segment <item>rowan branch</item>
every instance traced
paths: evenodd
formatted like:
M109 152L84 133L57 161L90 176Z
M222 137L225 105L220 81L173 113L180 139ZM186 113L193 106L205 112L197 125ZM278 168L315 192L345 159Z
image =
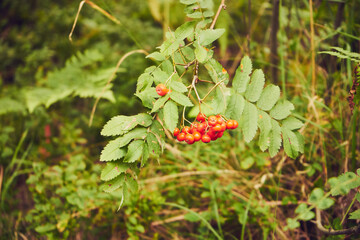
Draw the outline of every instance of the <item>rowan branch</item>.
M210 27L210 29L213 29L215 26L217 20L219 16L222 9L226 10L224 9L226 9L225 0L222 0L220 4L216 14L214 18Z

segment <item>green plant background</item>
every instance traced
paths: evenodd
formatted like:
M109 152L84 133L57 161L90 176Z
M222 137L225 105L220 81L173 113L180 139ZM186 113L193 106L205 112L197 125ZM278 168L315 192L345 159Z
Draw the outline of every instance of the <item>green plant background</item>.
M346 98L353 82L353 72L356 62L348 58L342 60L320 52L331 51L332 46L359 53L359 2L355 0L339 1L313 1L314 36L310 32L310 6L308 1L281 1L276 62L272 61L270 45L274 1L227 1L227 9L220 14L216 27L226 29L226 33L214 44L215 57L233 77L243 55L250 55L254 68L262 68L268 82L280 84L283 97L289 98L295 106L294 114L305 123L302 133L306 139L304 153L294 160L286 157L282 151L272 159L253 142L246 143L240 133L227 134L215 144L186 146L168 141L163 155L158 159L152 159L139 173L139 192L131 194L128 203L117 212L121 197L116 193L110 194L100 191L100 172L103 167L99 161L100 152L108 141L99 134L103 126L114 115L132 115L144 111L141 102L134 96L138 76L153 63L140 54L134 54L124 61L109 89L99 103L92 126L87 126L95 99L102 90L120 58L133 49L144 49L151 53L160 45L168 28L175 29L187 20L183 12L184 6L177 1L155 0L141 0L123 1L100 0L94 2L118 19L122 24L115 24L85 3L71 43L68 38L78 7L79 1L15 1L5 0L0 3L0 133L0 162L1 198L0 239L241 239L297 239L303 236L313 239L343 239L344 235L329 237L319 232L314 224L309 221L307 206L326 206L322 214L322 225L336 229L348 228L356 225L356 211L360 206L354 186L346 187L340 198L335 193L336 177L346 171L355 172L359 165L360 136L358 132L359 120L358 107L351 116ZM311 44L313 39L315 48L315 84L312 83ZM288 220L297 217L299 225ZM323 198L324 191L333 193ZM221 1L214 1L215 9Z

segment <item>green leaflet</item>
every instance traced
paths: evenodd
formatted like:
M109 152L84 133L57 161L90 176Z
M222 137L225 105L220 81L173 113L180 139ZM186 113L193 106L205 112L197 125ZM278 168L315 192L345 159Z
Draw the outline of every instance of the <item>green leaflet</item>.
M135 128L135 129L129 132L121 137L120 137L115 140L119 139L119 148L123 147L130 143L131 140L136 139L143 139L145 138L147 133L147 129L145 128Z
M170 89L173 90L174 90L178 92L183 93L188 91L187 87L181 82L177 81L171 81L170 84Z
M173 90L170 94L170 98L177 103L184 106L193 106L193 105L189 98L182 94L178 92L174 91Z
M156 120L154 120L150 128L150 131L161 139L161 140L165 139L165 133L163 128L160 122Z
M161 83L165 83L166 81L169 77L170 76L169 73L166 72L161 70L160 68L156 68L152 73L155 84L156 85L160 84Z
M222 114L225 112L226 108L226 97L228 90L224 85L223 83L216 88L214 97L211 103L212 111L213 109L213 114Z
M104 169L102 170L101 175L101 180L106 181L112 180L113 179L119 175L124 172L129 168L130 168L130 164L129 163L119 162L108 162Z
M180 3L188 5L193 4L198 2L198 0L180 0Z
M201 30L198 35L197 38L199 41L200 45L204 46L212 43L216 40L222 36L225 31L225 29L208 29L204 30Z
M151 113L156 112L161 108L163 107L165 103L169 98L168 94L162 97L157 100L156 101L153 106Z
M117 139L110 141L104 148L101 153L100 157L100 161L111 161L120 159L125 156L126 152L125 150L120 148L119 146L120 144L121 138L117 138Z
M279 99L280 95L280 88L277 86L270 84L264 89L257 103L257 106L261 109L265 111L267 111L271 110Z
M125 157L124 162L132 163L136 161L141 157L143 150L144 145L144 141L142 140L136 140L132 142L131 142L128 147L128 151Z
M231 93L228 105L226 111L225 116L228 118L236 120L239 122L240 122L242 114L244 109L245 103L243 96L237 93L232 89L231 88Z
M360 209L359 209L351 213L350 214L349 219L356 219L354 220L360 219Z
M11 112L19 112L24 114L26 113L26 109L23 104L15 100L8 98L1 98L0 101L0 115L2 115Z
M158 157L162 152L162 148L161 150L159 142L156 136L152 133L148 133L146 140L148 147L149 153Z
M187 22L177 28L174 34L175 35L175 39L171 38L166 40L159 48L160 48L160 52L165 56L171 55L173 53L178 49L180 44L182 43L184 39L190 36L194 32L195 22L191 21L193 22Z
M146 58L151 58L157 61L164 61L165 59L164 55L159 52L154 52L146 56Z
M272 128L271 119L269 115L265 112L260 110L258 110L259 117L258 121L258 125L260 129L259 143L258 141L258 143L261 150L264 151L270 146L270 133Z
M324 195L324 191L323 190L319 188L315 188L311 193L309 198L309 202L313 205L322 210L326 209L330 207L334 204L334 200L330 198L326 198Z
M277 120L281 120L284 119L290 115L292 110L294 110L294 106L292 103L287 100L282 100L284 101L279 101L275 106L270 112L270 116Z
M148 146L149 145L145 144L143 146L143 152L141 158L141 167L143 167L146 163L150 155Z
M241 122L241 126L245 141L249 142L255 137L258 126L257 121L258 123L258 114L257 109L254 104L245 101L245 104L243 113L243 117Z
M165 104L164 109L164 120L167 127L171 132L173 132L177 125L179 116L178 109L178 108L175 102L171 101L169 101Z
M128 174L126 174L127 177L125 182L127 186L127 187L130 191L135 193L136 192L138 191L138 185L137 181Z
M155 101L155 99L159 97L159 96L157 93L155 88L154 87L150 87L144 90L139 93L135 94L142 102L144 106L150 109L152 109L154 105Z
M299 151L300 153L304 153L304 145L305 141L304 140L304 136L299 133L300 132L295 132L296 135L298 140L299 146Z
M126 133L134 128L138 125L142 126L147 127L152 123L152 119L151 115L143 113L140 113L140 114L132 116L122 116L124 115L114 117L106 123L101 132L102 136L109 136L122 135Z
M298 119L294 117L291 116L282 121L283 128L284 127L285 127L290 130L295 130L301 128L304 124Z
M249 81L250 80L250 76L249 76L252 70L252 63L249 57L247 56L245 56L241 61L241 63L239 67L237 68L236 73L233 80L233 87L237 92L241 94L245 92Z
M307 205L308 204L302 203L296 208L295 213L299 214L298 215L298 219L308 221L314 218L315 216L314 212L311 211Z
M282 140L281 137L281 129L277 121L271 119L272 131L271 129L270 136L270 140L269 153L271 157L274 157L278 152L280 148Z
M245 93L245 98L251 102L255 102L258 100L259 100L261 94L265 83L265 77L263 72L261 69L256 69L253 73L252 72L251 81Z
M360 186L360 177L355 174L356 173L351 172L347 172L337 177L333 177L329 179L329 183L331 187L331 195L333 196L344 195L349 193L351 189L352 189L356 188Z
M190 61L194 60L195 56L194 50L190 47L188 46L183 48L182 47L181 51L187 60Z
M281 127L283 139L283 144L285 152L288 156L294 159L298 156L299 150L299 146L298 139L295 133L293 132L289 129L284 126Z
M103 184L102 190L109 193L114 191L123 186L125 178L125 173L121 173L120 175L110 181Z
M201 63L207 62L206 61L208 56L208 52L204 47L200 45L198 41L195 41L194 44L195 48L194 52L195 52L196 59Z
M140 75L137 81L137 84L136 93L138 93L144 89L145 89L153 84L154 80L154 78L151 74L147 73L144 73Z
M206 65L204 65L208 72L210 76L214 83L219 83L217 82L223 81L224 84L227 85L229 81L229 75L225 69L223 69L222 65L217 61L215 59L211 58L211 59L204 64Z

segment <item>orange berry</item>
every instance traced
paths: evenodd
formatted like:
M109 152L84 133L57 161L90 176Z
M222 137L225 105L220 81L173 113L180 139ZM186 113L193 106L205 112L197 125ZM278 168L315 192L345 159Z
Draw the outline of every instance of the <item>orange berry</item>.
M202 137L200 133L196 131L194 133L193 131L194 141L199 141L201 138Z
M180 132L179 128L175 128L174 131L173 135L176 137L176 135L177 137Z
M195 140L194 141L194 137L193 134L186 134L185 138L185 142L187 142L189 144L193 144Z
M236 129L238 126L238 122L235 120L233 120L234 124L233 129Z
M204 143L209 143L211 140L210 136L206 134L202 136L201 141Z
M164 84L158 84L156 87L156 91L158 95L163 96L167 94L169 90L168 90Z
M206 117L206 115L202 113L199 113L196 118L196 120L200 122L204 122Z
M217 117L212 115L213 116L209 116L208 120L208 124L211 126L215 126L217 123Z
M183 133L187 134L192 132L190 127L189 126L185 126L182 130Z
M220 124L217 124L213 127L212 128L213 130L217 132L221 131L222 129L221 125Z
M179 133L177 137L177 140L180 141L180 142L185 140L185 135L186 137L185 133L181 132L183 133Z
M226 128L229 129L233 129L234 124L234 120L228 120L226 123Z

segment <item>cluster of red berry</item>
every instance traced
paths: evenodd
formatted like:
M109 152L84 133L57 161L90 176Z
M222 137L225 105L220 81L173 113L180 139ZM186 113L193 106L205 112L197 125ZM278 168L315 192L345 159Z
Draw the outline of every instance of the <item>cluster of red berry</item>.
M156 91L158 95L163 96L170 92L171 92L171 90L166 88L167 87L163 84L158 84L156 87Z
M231 120L226 121L219 115L213 116L213 115L206 118L205 114L199 113L194 122L189 126L185 126L180 132L180 128L175 128L174 132L174 136L176 137L178 141L184 141L189 144L192 144L197 141L201 141L205 143L208 143L222 137L225 130L228 129L236 129L238 126L238 121L229 119Z

